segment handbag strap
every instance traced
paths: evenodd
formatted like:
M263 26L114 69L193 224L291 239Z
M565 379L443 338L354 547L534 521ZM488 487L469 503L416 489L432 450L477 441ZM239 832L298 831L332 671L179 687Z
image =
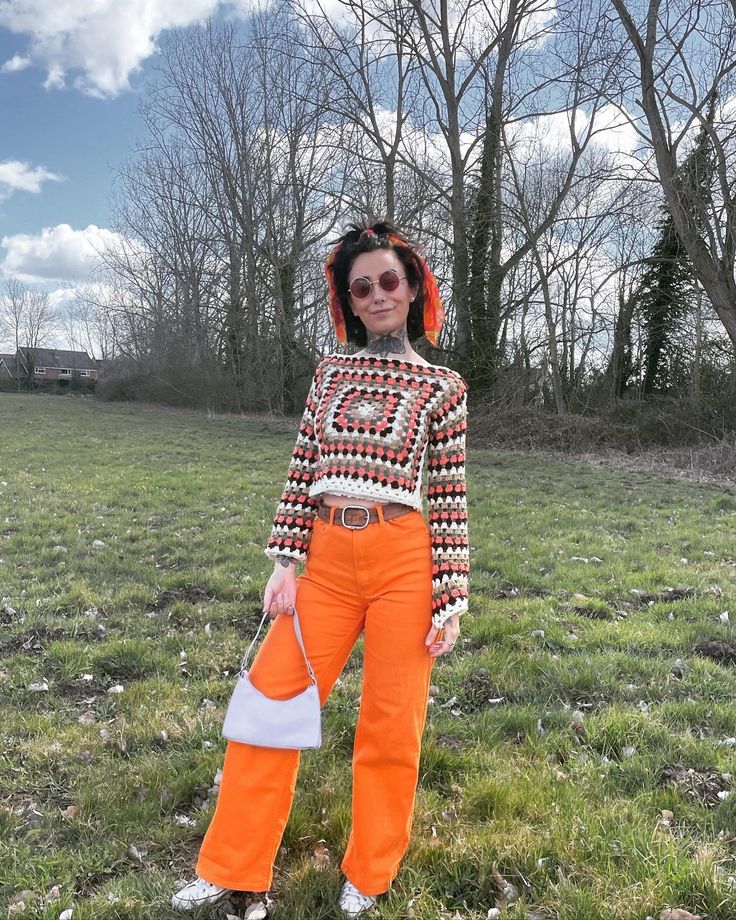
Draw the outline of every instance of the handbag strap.
M312 683L316 685L316 679L310 662L306 654L301 630L296 607L293 605L289 605L294 611L292 618L294 623L295 632L298 643L302 651L304 658ZM268 615L268 610L264 613L255 635L244 655L239 673L243 673L246 669L246 665L253 647L257 639L263 625Z

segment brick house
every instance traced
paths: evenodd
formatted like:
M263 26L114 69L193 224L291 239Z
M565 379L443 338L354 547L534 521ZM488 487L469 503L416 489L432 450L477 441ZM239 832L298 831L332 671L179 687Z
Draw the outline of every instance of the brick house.
M82 380L97 380L98 370L95 362L85 351L39 348L19 348L15 354L0 354L0 380L24 378L31 376L38 380L71 380L75 378Z

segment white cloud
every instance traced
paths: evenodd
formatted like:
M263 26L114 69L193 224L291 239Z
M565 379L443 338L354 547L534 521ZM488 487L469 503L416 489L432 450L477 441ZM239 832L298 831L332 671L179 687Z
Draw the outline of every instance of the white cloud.
M15 160L0 161L0 200L7 198L13 191L22 191L34 193L40 192L42 183L46 181L60 181L62 177L42 167L33 167L26 162Z
M2 72L11 72L36 64L46 71L45 88L62 88L70 82L77 88L93 96L111 97L129 88L129 79L156 50L158 36L167 30L186 27L203 21L220 11L235 15L247 15L254 10L269 7L273 0L21 0L0 0L0 26L30 39L27 54L16 55L2 66ZM506 17L508 0L487 0L473 8L462 27L463 47L458 50L461 58L475 46L485 46L489 36L497 34L497 21ZM556 0L545 0L521 25L521 37L528 42L542 42L557 14ZM316 19L326 16L332 24L355 21L351 9L339 0L300 0L301 9ZM466 3L453 0L448 9L449 28L454 33L458 28ZM375 38L382 33L380 14L367 31Z
M608 104L601 107L596 114L593 130L593 142L609 151L624 158L631 157L640 145L641 140L632 122L632 116L618 106L612 104Z
M610 153L612 161L623 170L629 170L632 176L637 175L641 168L640 152L641 140L632 123L632 117L623 109L608 103L597 110L591 123L591 114L579 108L574 112L574 129L577 140L582 143L590 133L589 146ZM515 156L521 160L544 157L550 154L564 155L571 153L571 112L560 111L513 123L507 127L507 136L513 145Z
M467 0L449 0L441 13L439 0L427 0L422 4L432 35L432 41L437 49L443 44L443 34L433 23L441 22L444 15L451 43L456 49L459 62L475 57L497 38L501 25L507 21L510 13L510 0L482 0L468 7ZM358 18L357 9L341 0L294 0L294 6L316 22L320 32L341 26L353 27L357 41L363 28L369 40L385 38L391 43L392 29L387 27L386 4L365 2L363 8L367 14L365 18ZM523 17L518 27L518 38L528 46L540 46L552 33L554 23L558 17L557 0L539 0L537 6ZM423 44L424 40L421 28L415 23L413 40ZM248 0L232 0L234 5L245 6Z
M120 236L109 230L92 225L82 230L74 230L69 224L60 224L54 227L44 228L38 235L16 234L4 237L0 244L7 252L0 265L3 273L29 283L53 281L82 281L88 279L100 262L100 252L107 247L120 245Z
M445 175L450 167L449 151L446 140L441 133L428 131L421 126L417 127L411 118L404 113L400 134L401 138L400 148L406 159L420 167ZM380 106L375 107L377 130L387 147L394 143L397 127L397 111ZM365 116L360 119L366 133L357 136L354 141L360 154L368 159L376 156L372 138L374 127ZM335 143L333 126L328 125L318 133L317 147L328 149ZM460 151L464 156L471 145L478 140L478 135L468 131L462 131L460 135ZM469 163L470 169L475 166L482 151L481 145L477 142ZM305 149L304 158L307 163L313 154Z
M31 65L31 59L28 57L20 55L15 55L6 61L0 68L0 73L11 73L23 70Z
M30 38L28 57L47 71L46 87L60 87L66 85L71 74L75 86L88 94L99 96L114 96L129 87L129 78L156 49L156 38L165 30L188 26L203 21L223 6L232 6L219 0L82 0L23 0L23 3L0 2L0 26ZM246 11L251 4L246 0L239 0L238 7Z

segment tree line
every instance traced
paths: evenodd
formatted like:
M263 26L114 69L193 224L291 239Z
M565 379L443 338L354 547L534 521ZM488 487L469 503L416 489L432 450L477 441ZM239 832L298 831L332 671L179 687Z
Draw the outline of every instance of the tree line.
M736 332L736 170L736 6L732 0L435 0L343 0L326 8L317 0L292 0L257 11L246 21L214 22L168 35L140 106L145 131L116 177L114 207L118 243L102 252L99 278L84 294L85 311L105 333L107 356L118 358L139 392L245 410L299 412L317 355L337 347L328 318L323 265L331 241L354 216L387 216L420 240L440 283L447 314L440 350L422 349L430 361L452 365L465 375L475 399L502 406L544 405L558 413L588 411L615 401L669 395L696 405L734 397Z

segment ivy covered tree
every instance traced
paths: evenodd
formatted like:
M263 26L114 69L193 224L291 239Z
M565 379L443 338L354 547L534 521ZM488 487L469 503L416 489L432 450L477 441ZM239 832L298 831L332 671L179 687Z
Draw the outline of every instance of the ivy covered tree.
M651 255L646 261L640 292L639 309L645 332L642 389L643 395L669 392L673 383L673 372L677 357L675 339L690 313L694 295L694 273L691 260L678 235L672 215L665 205L662 217L657 225L659 235ZM713 175L713 157L707 129L703 127L698 135L692 150L683 163L677 181L683 193L683 200L689 200L708 189ZM707 118L709 124L713 120L715 99L712 99Z
M643 370L642 391L644 395L668 392L672 383L672 367L675 347L674 339L690 309L692 286L692 268L688 257L680 242L674 227L671 215L664 209L664 215L658 224L659 236L650 257L646 261L640 297L640 313L645 331L645 342L643 352Z

